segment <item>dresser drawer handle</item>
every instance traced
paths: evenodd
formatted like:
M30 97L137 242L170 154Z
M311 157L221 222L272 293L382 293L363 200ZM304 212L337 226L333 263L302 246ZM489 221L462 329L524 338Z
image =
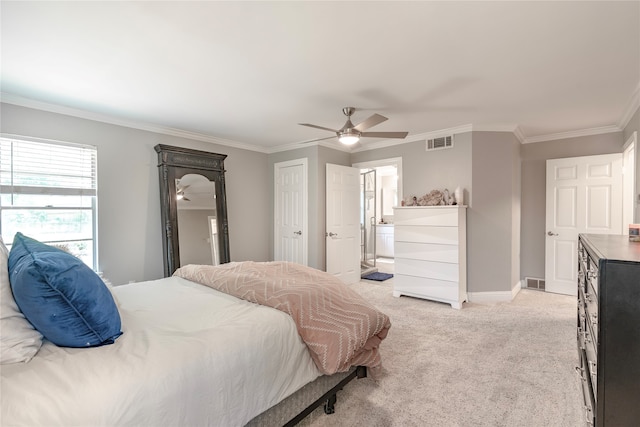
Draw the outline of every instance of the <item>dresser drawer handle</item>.
M587 377L585 375L585 370L583 367L577 366L575 368L576 372L580 377L583 382L585 382L587 381Z
M587 424L592 426L593 425L593 418L591 415L592 410L588 407L585 406L585 411L586 411L585 415Z

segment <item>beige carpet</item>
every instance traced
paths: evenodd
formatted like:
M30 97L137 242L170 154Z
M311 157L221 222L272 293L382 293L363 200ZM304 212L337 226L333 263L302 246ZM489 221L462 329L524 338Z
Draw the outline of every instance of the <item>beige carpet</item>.
M514 426L567 427L584 425L581 390L575 369L578 354L575 340L576 298L527 290L521 291L513 302L494 304L464 304L463 310L454 310L449 305L406 297L392 298L393 279L382 282L365 281L352 285L354 289L392 318L392 329L381 347L384 369L377 381L370 378L352 381L338 395L335 415L326 415L320 407L298 425L305 426Z

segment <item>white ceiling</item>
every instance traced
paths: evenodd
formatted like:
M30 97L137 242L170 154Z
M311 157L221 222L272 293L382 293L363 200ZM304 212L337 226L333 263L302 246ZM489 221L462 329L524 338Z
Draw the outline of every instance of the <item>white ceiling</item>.
M524 143L621 129L640 103L640 1L526 2L402 2L384 1L328 2L57 2L1 1L2 101L71 113L132 126L192 134L201 139L250 147L265 152L291 147L303 141L331 135L324 131L297 125L304 122L336 129L343 125L342 107L355 106L354 124L376 112L390 118L372 131L409 131L409 139L471 125L474 130L514 130Z

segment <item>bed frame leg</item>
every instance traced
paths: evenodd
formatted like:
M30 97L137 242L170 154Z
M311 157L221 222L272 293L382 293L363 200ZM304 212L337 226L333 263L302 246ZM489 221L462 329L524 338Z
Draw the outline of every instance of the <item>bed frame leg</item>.
M364 366L357 366L356 369L343 379L335 386L324 394L301 412L284 425L284 427L291 427L297 424L314 410L324 403L324 412L329 415L335 413L335 406L337 399L337 392L343 389L344 386L354 378L363 378L367 377L367 368Z
M356 371L356 375L358 379L365 378L367 377L367 368L364 366L357 366Z
M325 415L326 414L332 414L336 411L334 406L337 400L337 394L332 394L325 403L324 408Z

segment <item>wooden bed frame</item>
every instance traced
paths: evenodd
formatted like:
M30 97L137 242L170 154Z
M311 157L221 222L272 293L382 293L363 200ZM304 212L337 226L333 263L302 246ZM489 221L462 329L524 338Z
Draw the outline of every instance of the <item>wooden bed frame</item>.
M324 404L324 413L333 414L335 410L334 406L337 401L337 392L343 389L345 385L355 378L367 378L367 369L363 366L357 366L347 372L339 373L329 376L321 376L314 381L306 385L283 401L254 418L246 425L251 427L267 425L271 426L280 425L287 427L294 426L320 406Z

